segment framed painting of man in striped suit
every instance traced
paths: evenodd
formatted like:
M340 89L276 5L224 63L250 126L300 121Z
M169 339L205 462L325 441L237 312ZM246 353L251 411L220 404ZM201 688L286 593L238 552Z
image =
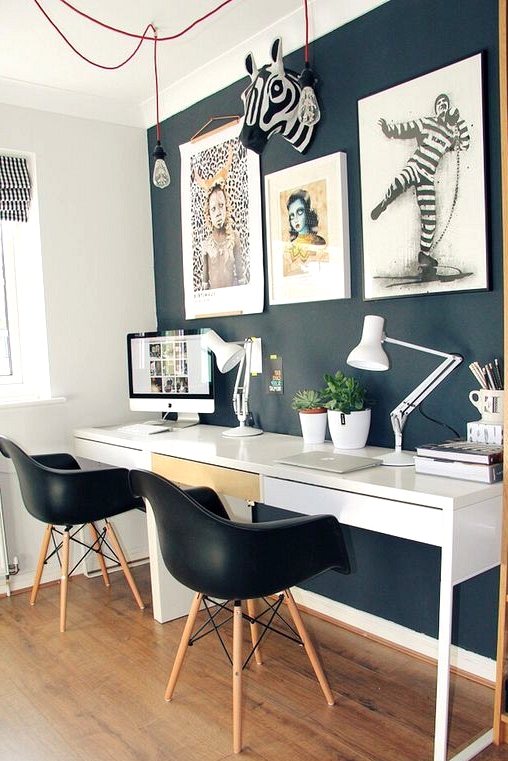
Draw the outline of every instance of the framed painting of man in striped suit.
M358 104L362 209L364 296L365 300L442 292L486 289L488 285L486 227L482 84L482 55L478 54L360 100Z

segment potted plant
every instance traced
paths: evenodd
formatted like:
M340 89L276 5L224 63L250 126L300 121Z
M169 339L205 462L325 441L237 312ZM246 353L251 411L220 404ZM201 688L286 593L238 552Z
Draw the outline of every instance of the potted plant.
M363 448L366 444L370 428L371 412L367 402L367 390L356 378L344 375L340 370L333 375L325 374L324 378L326 385L324 392L331 438L335 447L342 449L354 449Z
M323 443L325 438L327 419L327 411L324 405L325 400L322 392L314 389L303 389L296 392L292 400L292 408L298 411L299 415L303 438L305 443L312 444Z

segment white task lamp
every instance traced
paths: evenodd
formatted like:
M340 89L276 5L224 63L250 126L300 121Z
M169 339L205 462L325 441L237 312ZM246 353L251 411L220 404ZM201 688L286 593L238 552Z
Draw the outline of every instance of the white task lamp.
M263 430L245 425L249 413L248 402L251 369L252 339L247 337L243 344L225 342L215 331L209 330L202 336L202 344L215 355L217 367L221 373L225 374L235 367L239 365L233 393L233 407L239 422L239 426L222 432L225 437L243 437L263 434Z
M363 331L360 343L352 350L347 359L348 364L357 368L374 371L384 371L389 369L389 359L382 346L383 342L394 344L445 358L443 362L431 373L409 394L402 401L390 414L391 422L395 437L395 451L383 457L383 464L390 465L414 465L413 456L402 452L402 432L408 416L464 359L459 355L446 353L388 337L384 331L384 318L373 315L367 315L364 319Z

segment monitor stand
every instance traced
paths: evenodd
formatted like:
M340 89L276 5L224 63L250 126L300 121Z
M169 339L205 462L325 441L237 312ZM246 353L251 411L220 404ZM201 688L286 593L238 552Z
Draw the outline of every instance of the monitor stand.
M176 414L176 418L172 418L163 416L159 423L167 423L172 428L181 429L191 427L200 423L199 413L170 413L174 415Z

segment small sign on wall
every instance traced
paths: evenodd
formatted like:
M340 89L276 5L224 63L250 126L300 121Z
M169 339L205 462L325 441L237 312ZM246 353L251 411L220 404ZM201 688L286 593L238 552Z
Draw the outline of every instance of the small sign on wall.
M268 362L269 362L269 366L267 376L267 386L266 391L270 394L283 394L283 378L282 357L275 355L270 355Z

